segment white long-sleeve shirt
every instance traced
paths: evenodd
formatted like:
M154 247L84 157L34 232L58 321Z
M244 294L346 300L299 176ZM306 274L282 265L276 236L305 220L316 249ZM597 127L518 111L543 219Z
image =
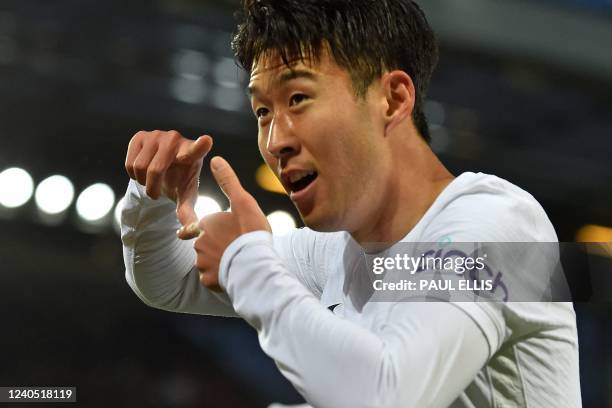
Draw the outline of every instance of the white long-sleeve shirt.
M263 230L242 235L227 247L221 261L218 278L226 294L212 292L200 286L192 243L178 240L174 235L178 225L174 203L167 199L151 200L135 182L130 182L121 219L127 281L138 296L150 306L181 312L242 317L258 331L261 346L309 403L316 407L520 407L580 406L577 345L575 318L571 304L532 302L372 302L372 280L360 267L365 254L347 233L318 233L305 228L276 239ZM556 235L545 213L532 196L504 180L483 174L465 173L458 177L443 191L420 221L402 241L409 242L437 242L441 239L459 242L556 242Z

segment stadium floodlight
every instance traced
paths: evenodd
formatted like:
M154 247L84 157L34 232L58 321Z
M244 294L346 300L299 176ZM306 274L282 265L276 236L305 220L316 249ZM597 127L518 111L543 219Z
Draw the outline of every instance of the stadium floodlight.
M272 234L281 236L288 233L292 230L296 228L296 223L293 217L287 212L278 210L271 213L267 216L268 221L272 229Z
M5 170L0 173L0 204L5 207L10 208L15 208L24 205L32 196L34 188L34 184L32 178L26 170L20 168L14 167Z
M220 205L217 201L210 197L204 195L200 195L197 200L194 209L199 219L207 215L217 212L221 212L222 210Z
M172 60L172 67L174 71L178 76L191 79L195 78L199 79L203 78L208 70L210 63L207 55L199 51L187 49L183 49L173 55Z
M170 86L172 86L170 90L173 96L179 101L191 104L201 104L205 99L208 92L206 82L200 78L188 77L177 77L172 80Z
M119 235L121 235L121 215L123 208L125 197L121 197L123 198L119 199L115 206L113 214L113 228L115 232Z
M115 196L113 190L107 185L103 183L96 183L83 190L79 196L76 203L77 214L86 222L94 223L101 220L112 210L115 200Z
M52 175L39 183L35 192L35 201L38 207L43 213L51 215L59 214L65 211L70 205L74 198L74 188L72 182L64 176L60 175Z
M424 109L427 119L430 124L442 125L445 123L446 115L446 110L443 104L439 102L430 99L426 101L424 105Z
M240 88L240 84L238 80L240 74L239 69L235 62L233 58L221 57L217 62L214 67L213 76L217 84L221 85L224 88Z
M120 225L121 223L121 213L123 209L123 205L124 203L125 197L122 197L117 203L115 207L114 214L114 220L116 225Z

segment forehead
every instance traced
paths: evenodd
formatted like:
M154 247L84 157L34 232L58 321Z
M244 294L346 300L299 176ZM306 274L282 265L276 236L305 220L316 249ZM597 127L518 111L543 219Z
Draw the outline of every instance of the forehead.
M286 64L279 55L263 55L254 62L251 70L249 84L249 93L259 90L258 84L267 82L271 82L270 85L277 85L278 82L285 82L292 79L299 78L305 78L313 80L319 80L329 77L337 78L343 76L349 77L346 70L337 65L337 64L327 51L322 51L317 58L292 58Z

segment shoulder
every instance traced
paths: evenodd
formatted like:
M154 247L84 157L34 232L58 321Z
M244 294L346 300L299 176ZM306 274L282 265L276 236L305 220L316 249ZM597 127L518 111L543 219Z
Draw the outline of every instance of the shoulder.
M436 242L449 234L453 234L452 241L556 242L557 238L554 228L542 206L530 193L502 178L488 174L467 172L460 175L441 193L424 219L421 240Z
M277 242L281 245L291 247L292 250L302 252L304 255L311 256L318 252L333 251L346 245L347 237L347 233L342 231L336 232L321 232L315 231L307 227L302 227L293 230L287 234L282 236L274 236L275 243Z
M334 263L338 258L338 254L342 254L350 236L345 232L318 232L306 227L296 229L285 235L281 236L274 236L274 246L284 260L293 265L300 271L303 276L303 280L312 282L319 292L325 285L330 271L335 269Z

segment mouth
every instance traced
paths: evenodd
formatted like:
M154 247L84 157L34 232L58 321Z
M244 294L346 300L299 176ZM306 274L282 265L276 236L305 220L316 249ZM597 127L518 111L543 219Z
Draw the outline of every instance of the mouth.
M283 170L280 178L282 183L290 198L296 206L302 217L304 217L311 213L315 206L315 199L317 196L317 189L319 174L313 167L309 166L305 168L288 168Z
M287 179L286 185L288 186L291 193L297 193L305 189L316 180L319 174L315 171L309 171L291 175L291 177Z

